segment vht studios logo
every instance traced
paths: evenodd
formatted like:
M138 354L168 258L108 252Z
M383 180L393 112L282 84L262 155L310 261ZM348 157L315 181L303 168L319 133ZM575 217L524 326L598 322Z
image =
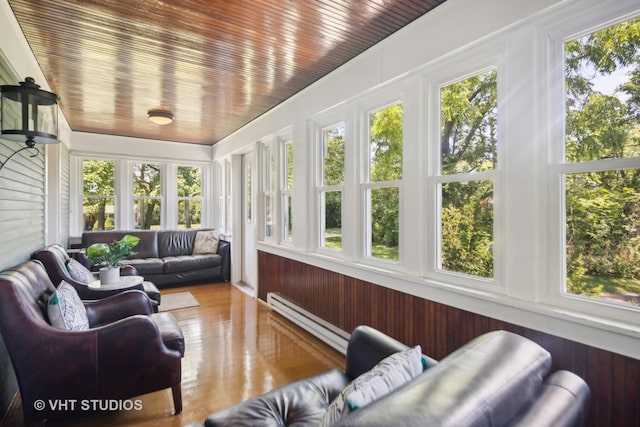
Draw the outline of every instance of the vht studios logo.
M133 410L138 411L143 409L142 401L138 400L96 399L51 399L45 400L39 399L34 402L34 409L41 411L47 409L53 411L131 411Z

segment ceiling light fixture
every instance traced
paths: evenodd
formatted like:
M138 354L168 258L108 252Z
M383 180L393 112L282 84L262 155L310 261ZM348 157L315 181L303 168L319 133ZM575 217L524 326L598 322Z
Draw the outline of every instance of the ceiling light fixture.
M158 125L166 125L172 123L174 119L174 115L170 110L161 108L154 108L149 110L148 110L147 114L150 121Z

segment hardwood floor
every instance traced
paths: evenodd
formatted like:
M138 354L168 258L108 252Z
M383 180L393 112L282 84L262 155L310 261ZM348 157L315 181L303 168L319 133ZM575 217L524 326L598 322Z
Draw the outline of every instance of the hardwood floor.
M139 400L142 408L137 410L82 415L46 424L52 426L78 427L90 425L94 427L111 426L146 426L151 427L182 426L195 421L202 422L210 414L279 386L336 367L344 370L344 356L271 310L264 304L250 297L230 284L208 284L164 290L163 294L188 291L194 295L201 306L172 311L182 330L185 338L186 350L182 365L183 412L174 417L171 393L169 389L133 398ZM17 416L11 421L5 419L4 427L21 426L21 416Z

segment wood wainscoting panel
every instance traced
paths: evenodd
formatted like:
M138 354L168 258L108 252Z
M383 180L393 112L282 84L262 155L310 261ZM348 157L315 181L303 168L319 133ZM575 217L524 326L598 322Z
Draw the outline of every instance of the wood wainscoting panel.
M276 292L317 316L348 332L358 325L366 324L374 327L409 345L421 345L424 353L436 359L441 359L475 337L491 330L504 329L524 336L538 343L550 352L553 358L553 370L564 369L571 371L585 379L591 388L592 395L589 418L589 426L640 426L640 360L627 357L538 331L438 303L287 258L259 251L258 266L259 298L266 301L267 293Z

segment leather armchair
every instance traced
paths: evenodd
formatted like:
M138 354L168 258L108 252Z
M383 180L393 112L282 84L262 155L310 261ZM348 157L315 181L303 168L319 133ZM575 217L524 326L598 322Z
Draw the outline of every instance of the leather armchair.
M149 298L141 291L128 291L100 300L85 303L90 329L81 331L69 331L54 328L47 322L45 296L56 290L42 264L36 260L30 260L0 274L0 329L14 368L20 389L25 423L28 425L40 420L68 415L73 408L63 411L45 404L41 411L34 407L35 402L74 398L78 402L90 399L125 399L170 387L173 393L175 414L181 412L181 359L184 353L184 340L175 319L168 313L154 314Z
M87 284L75 280L70 274L66 266L70 259L65 249L60 244L53 244L37 251L32 254L32 258L42 262L52 283L56 286L63 280L72 285L76 290L82 300L91 300L104 298L106 294L104 290L98 290L90 288ZM160 303L160 291L153 283L145 281L140 285L139 289L144 291L154 303L154 311L157 311L157 307ZM132 266L129 265L121 268L121 275L133 276L138 274L137 270ZM122 292L115 290L112 294Z

